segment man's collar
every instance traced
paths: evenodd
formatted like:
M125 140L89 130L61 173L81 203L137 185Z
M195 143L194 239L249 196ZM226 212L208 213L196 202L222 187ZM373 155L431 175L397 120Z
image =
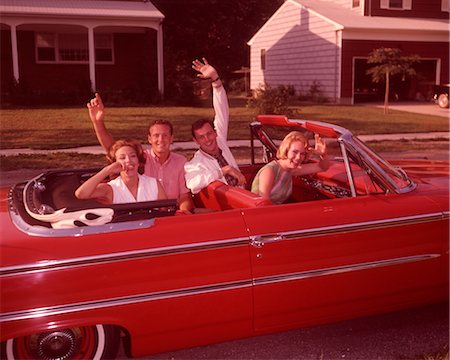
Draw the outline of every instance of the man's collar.
M216 159L222 154L222 151L219 147L219 151L217 155L212 155L208 153L200 148L199 147L199 151L203 154L211 158Z
M153 158L159 162L159 158L160 159L158 155L153 151L153 148L150 149L150 154ZM169 151L169 154L165 162L164 163L168 162L170 160L171 156L171 151Z

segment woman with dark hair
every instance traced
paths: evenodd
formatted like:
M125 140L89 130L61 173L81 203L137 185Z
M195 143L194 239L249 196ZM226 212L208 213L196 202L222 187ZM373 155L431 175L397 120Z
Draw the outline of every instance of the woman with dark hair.
M163 188L155 178L141 175L145 161L145 159L142 147L137 141L131 140L117 140L112 146L109 151L108 158L110 164L106 166L96 174L82 184L75 192L76 197L80 199L90 199L94 198L107 203L123 203L147 201L166 199L166 195ZM108 182L104 182L105 178L116 176L118 177Z

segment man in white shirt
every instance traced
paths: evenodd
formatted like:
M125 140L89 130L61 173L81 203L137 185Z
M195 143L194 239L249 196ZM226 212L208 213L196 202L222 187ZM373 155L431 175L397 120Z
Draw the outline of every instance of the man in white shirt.
M216 70L203 58L203 63L198 60L194 60L192 68L199 72L198 77L205 79L211 79L213 90L213 104L215 112L214 122L207 119L201 119L196 121L192 126L192 131L193 139L200 147L191 160L185 164L185 176L186 184L193 194L197 193L212 182L218 180L232 186L240 186L244 185L246 181L244 175L240 172L236 161L227 144L227 138L229 118L229 108L227 95L219 76Z

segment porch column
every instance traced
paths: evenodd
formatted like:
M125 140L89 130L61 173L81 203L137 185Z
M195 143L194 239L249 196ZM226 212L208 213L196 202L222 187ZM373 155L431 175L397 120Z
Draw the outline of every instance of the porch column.
M163 32L162 23L160 23L159 26L157 33L157 55L158 77L158 89L162 98L164 98L164 78L163 57Z
M94 34L94 30L92 27L88 27L88 39L89 61L89 75L91 84L91 88L92 92L96 92L96 84L95 63L95 55Z
M17 38L17 34L16 25L10 25L11 29L10 28L11 36L12 55L13 69L13 76L17 84L18 82L19 84L19 72L18 55Z

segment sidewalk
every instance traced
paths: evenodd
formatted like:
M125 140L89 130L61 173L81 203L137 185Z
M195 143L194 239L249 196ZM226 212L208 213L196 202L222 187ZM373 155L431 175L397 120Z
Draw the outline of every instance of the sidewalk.
M410 133L388 134L358 135L358 138L365 142L368 141L382 141L405 140L412 140L416 139L425 140L442 139L449 140L450 136L449 132L435 132L431 133ZM104 154L104 151L101 146L87 146L83 147L60 149L44 150L24 148L12 149L0 149L0 155L5 156L9 156L21 154L45 154L63 152L99 154ZM177 142L172 145L172 151L182 150L197 149L198 145L193 142ZM229 140L228 143L231 148L244 147L250 147L250 140ZM258 148L262 146L260 142L255 140L255 144ZM147 143L144 147L150 147Z

